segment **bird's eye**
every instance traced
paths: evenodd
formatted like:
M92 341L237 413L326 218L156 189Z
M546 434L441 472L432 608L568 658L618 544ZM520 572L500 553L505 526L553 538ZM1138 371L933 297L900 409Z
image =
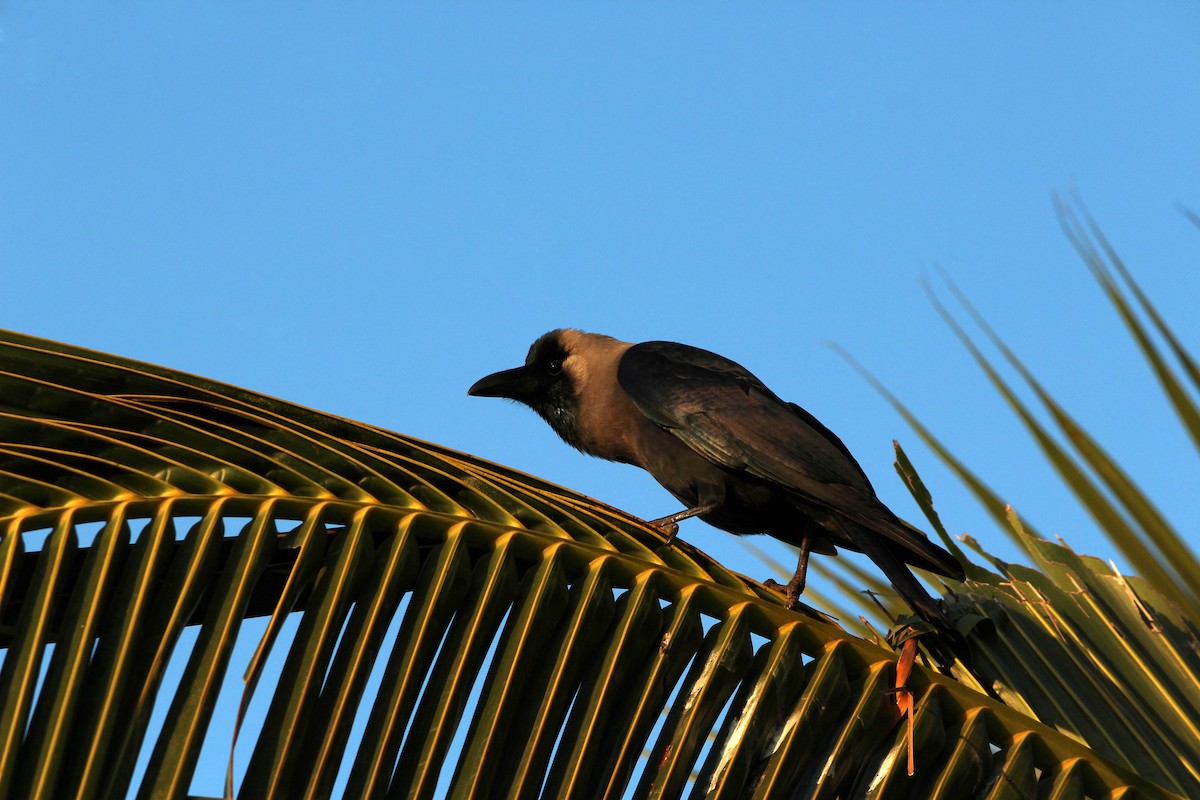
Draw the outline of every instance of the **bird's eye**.
M559 375L562 371L562 361L559 359L553 359L547 362L546 367L547 372L552 375Z

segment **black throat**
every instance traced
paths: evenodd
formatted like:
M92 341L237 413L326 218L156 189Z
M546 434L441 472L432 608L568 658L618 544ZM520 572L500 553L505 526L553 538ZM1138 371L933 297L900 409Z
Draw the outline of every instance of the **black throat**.
M578 424L578 402L566 380L551 386L545 397L530 405L568 445L583 451Z

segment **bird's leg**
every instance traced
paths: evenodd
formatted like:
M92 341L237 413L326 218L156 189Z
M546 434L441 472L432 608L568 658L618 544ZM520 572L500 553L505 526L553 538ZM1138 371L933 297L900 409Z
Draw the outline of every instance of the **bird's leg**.
M671 515L647 522L651 526L659 529L667 536L666 545L672 544L677 535L679 529L678 522L682 520L707 513L716 509L717 503L710 503L681 511Z
M785 607L791 610L796 604L799 596L803 591L806 584L806 575L811 547L811 536L806 534L802 539L800 547L798 563L794 575L785 588Z

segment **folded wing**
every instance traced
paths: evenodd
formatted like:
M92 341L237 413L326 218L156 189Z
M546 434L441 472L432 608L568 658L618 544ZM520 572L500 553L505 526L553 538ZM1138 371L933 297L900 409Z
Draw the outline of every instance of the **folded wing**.
M877 499L864 472L837 436L799 406L781 400L750 372L733 361L701 349L669 342L649 342L633 346L622 357L617 375L621 386L642 413L707 459L726 468L778 484L803 499L883 536L899 549L904 561L949 575L961 574L961 566L948 554L917 531L904 525Z

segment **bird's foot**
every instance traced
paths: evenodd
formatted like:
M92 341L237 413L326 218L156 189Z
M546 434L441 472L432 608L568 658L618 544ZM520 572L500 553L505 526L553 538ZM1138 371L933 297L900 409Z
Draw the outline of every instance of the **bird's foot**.
M785 587L786 608L792 609L797 605L799 596L801 595L805 587L805 576L802 574L797 574Z
M674 542L679 530L679 525L670 517L667 517L650 521L649 525L657 529L666 536L666 540L664 544L668 546Z
M764 586L783 595L785 600L785 608L792 609L796 604L798 594L792 593L788 585L781 584L773 579L769 578L762 582Z
M690 518L706 514L717 508L717 504L709 503L687 509L664 517L649 521L647 524L658 529L665 534L667 538L665 544L672 544L677 535L679 529L678 522Z
M773 579L768 579L763 582L763 585L784 595L785 603L785 608L792 609L798 605L798 599L804 590L805 582L794 578L785 585L778 582Z

